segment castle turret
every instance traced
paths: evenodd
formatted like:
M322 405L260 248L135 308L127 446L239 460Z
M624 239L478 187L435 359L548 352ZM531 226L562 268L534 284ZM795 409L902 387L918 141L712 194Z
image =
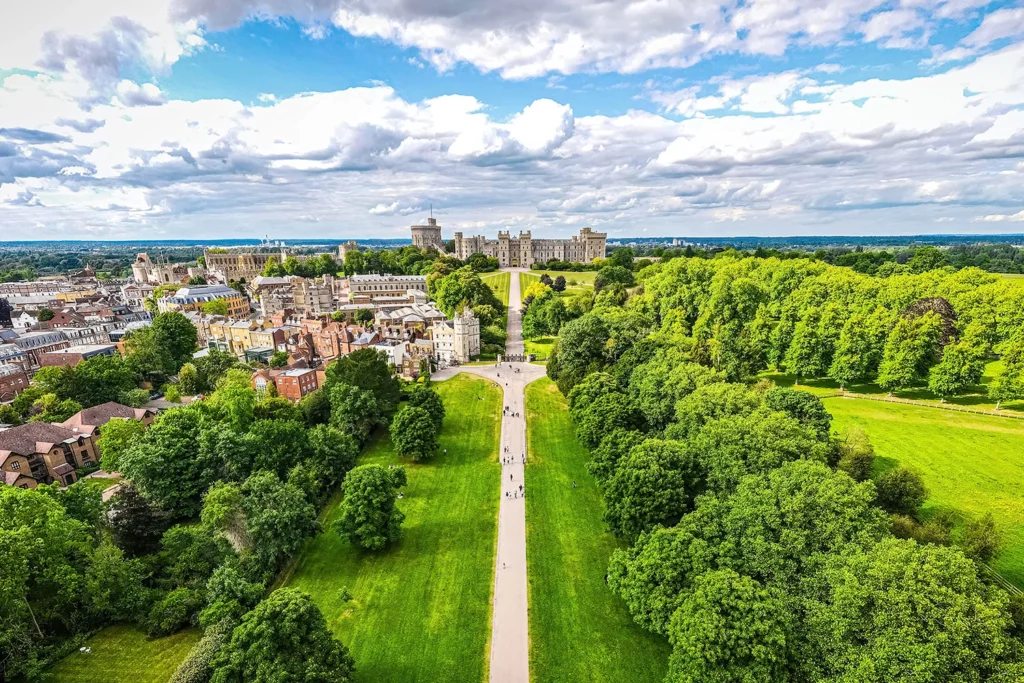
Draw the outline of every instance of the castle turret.
M441 228L433 217L429 217L426 225L415 225L411 226L412 240L413 246L422 249L435 249L440 252L444 252L443 242L441 234Z

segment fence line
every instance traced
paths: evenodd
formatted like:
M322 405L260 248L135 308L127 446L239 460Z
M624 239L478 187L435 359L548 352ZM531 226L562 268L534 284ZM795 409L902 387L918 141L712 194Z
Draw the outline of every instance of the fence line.
M998 585L1008 592L1014 595L1019 595L1024 594L1024 592L988 565L983 563L978 563L978 566L982 567Z
M1002 417L1020 420L1024 419L1024 414L994 409L986 410L967 407L954 404L929 402L884 395L864 394L848 391L838 391L834 393L819 395L819 398L832 398L836 397L853 398L903 404L924 407L998 417Z

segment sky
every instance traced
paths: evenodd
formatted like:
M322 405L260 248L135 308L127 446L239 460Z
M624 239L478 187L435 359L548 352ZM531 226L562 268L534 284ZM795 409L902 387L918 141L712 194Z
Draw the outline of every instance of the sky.
M44 239L307 238L402 238L432 210L446 236L532 230L534 237L568 236L589 225L615 238L670 236L1024 233L1024 0L601 0L34 0L0 5L0 240Z

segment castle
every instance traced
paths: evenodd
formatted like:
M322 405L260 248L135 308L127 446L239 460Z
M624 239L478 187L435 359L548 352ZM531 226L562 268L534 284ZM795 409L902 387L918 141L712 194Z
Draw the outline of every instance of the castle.
M515 239L507 232L498 232L498 240L490 240L482 236L464 237L460 231L455 233L455 257L464 261L476 252L497 259L501 267L530 267L535 263L542 263L552 259L571 262L588 263L596 259L605 257L607 234L594 232L589 228L582 228L578 236L567 239L533 239L530 231L522 232ZM423 249L433 248L443 252L441 229L434 218L428 218L427 225L411 226L413 245Z

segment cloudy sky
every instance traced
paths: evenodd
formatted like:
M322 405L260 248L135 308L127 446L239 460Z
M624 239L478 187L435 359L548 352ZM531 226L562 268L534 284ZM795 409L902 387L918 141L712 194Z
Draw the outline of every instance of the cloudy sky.
M5 4L0 23L0 239L258 237L405 237L431 204L446 233L533 229L535 236L567 235L589 225L613 236L1024 232L1024 1L968 0L515 0L35 0Z

